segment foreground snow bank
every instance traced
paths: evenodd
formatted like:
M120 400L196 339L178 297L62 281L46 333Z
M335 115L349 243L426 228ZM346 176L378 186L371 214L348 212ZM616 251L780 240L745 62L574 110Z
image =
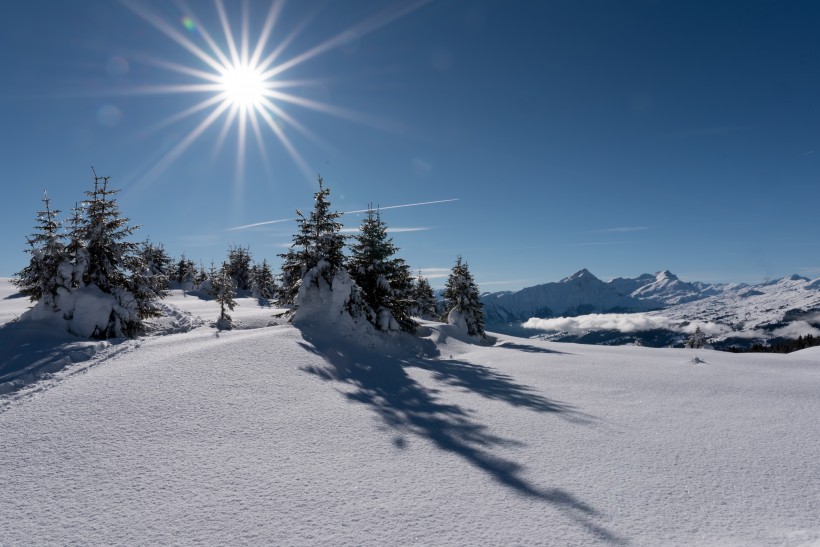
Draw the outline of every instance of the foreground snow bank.
M820 367L813 351L792 355L737 355L708 351L586 346L501 337L493 347L468 344L429 322L421 327L426 341L434 344L441 357L371 351L354 341L329 334L319 343L291 325L218 333L206 328L143 340L140 347L128 345L102 363L0 411L0 528L3 544L250 544L464 545L468 544L813 545L820 540L819 466Z

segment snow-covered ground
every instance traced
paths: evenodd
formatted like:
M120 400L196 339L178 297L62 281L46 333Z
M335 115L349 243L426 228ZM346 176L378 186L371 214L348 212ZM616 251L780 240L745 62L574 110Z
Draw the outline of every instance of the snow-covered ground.
M245 328L219 333L209 325L217 315L215 303L176 293L167 302L172 313L149 337L105 346L86 358L0 399L0 544L336 544L763 545L820 545L820 347L784 355L563 344L502 336L485 346L466 343L448 327L427 322L415 352L404 343L369 351L326 330L300 330L272 316L276 311L243 299L233 315ZM12 348L18 357L27 351L8 339L22 323L0 326L3 367ZM0 300L0 318L18 316L19 298ZM66 349L59 345L45 346L26 342L61 359Z

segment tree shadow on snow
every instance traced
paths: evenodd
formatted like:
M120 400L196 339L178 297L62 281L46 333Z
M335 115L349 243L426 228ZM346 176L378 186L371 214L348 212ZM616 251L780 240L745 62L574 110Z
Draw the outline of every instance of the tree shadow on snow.
M553 412L557 414L574 414L570 406L550 401L511 381L508 377L482 367L463 362L417 359L406 361L346 345L343 350L331 343L302 334L307 342L300 345L322 358L327 364L310 366L302 369L326 380L342 382L354 386L357 391L344 393L349 400L369 406L389 426L404 433L416 435L432 442L439 449L455 454L489 475L493 480L523 496L550 503L595 536L614 543L622 543L621 539L590 520L600 514L595 509L562 489L539 487L523 477L524 468L516 462L494 455L491 449L503 446L522 446L520 442L490 434L487 426L470 417L471 413L458 405L444 403L430 390L419 384L406 373L405 367L412 366L434 371L438 379L450 384L461 385L485 396L541 412ZM401 438L395 445L401 449L405 443Z
M515 382L512 377L484 366L457 360L435 360L420 359L407 361L407 365L430 371L436 380L480 395L489 399L502 401L512 406L521 407L538 412L555 413L561 417L577 423L589 423L594 421L593 417L578 411L572 405L549 399L539 394L535 389Z
M10 322L0 326L0 396L15 392L67 367L72 364L89 360L100 351L122 340L99 341L80 338L70 334L58 327L35 321ZM4 406L0 405L0 413Z
M532 345L516 343L508 341L504 341L495 345L494 347L506 349L511 349L531 353L541 353L561 355L573 355L568 353Z

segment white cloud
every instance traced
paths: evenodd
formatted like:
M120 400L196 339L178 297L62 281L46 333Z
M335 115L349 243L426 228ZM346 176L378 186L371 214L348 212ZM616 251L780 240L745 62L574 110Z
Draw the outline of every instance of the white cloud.
M530 282L532 280L524 279L516 279L512 280L492 281L480 281L476 283L480 287L486 285L498 285L517 284L521 284Z
M593 230L588 231L587 233L622 233L629 232L642 231L650 229L649 227L645 226L628 226L626 227L618 227Z
M426 278L431 279L443 278L448 277L451 271L451 268L421 268L420 271L422 276Z
M381 211L391 209L413 207L437 204L447 203L459 201L459 198L449 198L451 199L446 199L423 202L377 207L377 209ZM284 218L253 223L225 229L228 231L240 230L267 225L272 224L296 221L296 218ZM349 214L354 214L367 212L369 209L361 209L359 210L345 211L341 213L342 215Z
M564 332L579 334L594 330L611 330L626 333L630 333L660 329L689 334L694 332L696 328L700 326L701 331L710 336L720 335L732 331L728 326L710 322L692 323L685 325L680 321L657 315L651 315L643 313L635 313L633 314L592 314L575 317L564 317L548 319L531 318L521 325L526 328Z
M413 232L430 230L430 227L387 227L387 233L398 233ZM343 228L339 231L342 233L359 233L360 229L358 227L354 228Z
M805 321L794 321L786 326L776 330L771 333L775 336L793 339L810 334L813 336L820 336L820 329L815 328Z

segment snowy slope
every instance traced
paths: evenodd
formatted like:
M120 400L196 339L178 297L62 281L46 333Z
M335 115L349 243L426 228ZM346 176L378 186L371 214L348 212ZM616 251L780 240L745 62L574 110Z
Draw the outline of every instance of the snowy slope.
M666 307L701 299L718 293L719 289L710 285L685 283L669 271L665 270L656 274L655 278L633 290L630 294L633 298L653 301Z
M726 326L726 331L715 339L735 338L766 339L775 337L794 338L808 334L820 336L820 284L820 280L814 281L796 275L757 285L728 285L717 295L666 309L655 313L672 319L693 322L712 322Z
M271 311L246 305L245 320L258 328L219 333L205 323L183 332L145 337L55 375L46 386L24 389L0 409L0 541L3 545L54 544L242 544L471 545L481 544L814 545L820 542L820 430L820 365L815 350L783 355L738 355L708 351L572 345L503 337L484 347L466 343L448 327L428 322L422 329L426 357L402 348L373 352L322 331L300 330L290 325L263 326ZM168 304L209 313L202 300L174 296Z

